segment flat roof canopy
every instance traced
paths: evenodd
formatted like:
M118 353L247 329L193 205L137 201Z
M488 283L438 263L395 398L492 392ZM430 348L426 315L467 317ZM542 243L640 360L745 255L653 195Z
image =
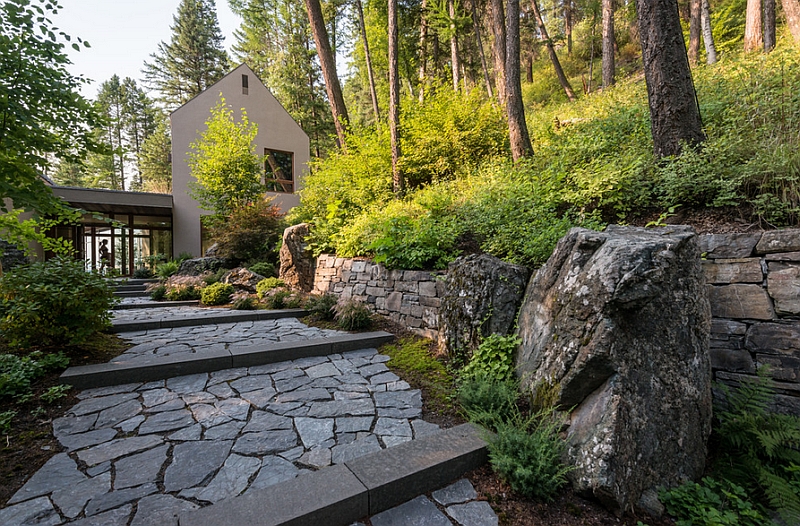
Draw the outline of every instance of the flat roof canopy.
M53 186L52 189L55 195L68 202L71 206L94 212L147 215L171 216L173 207L172 194L161 194L112 190Z

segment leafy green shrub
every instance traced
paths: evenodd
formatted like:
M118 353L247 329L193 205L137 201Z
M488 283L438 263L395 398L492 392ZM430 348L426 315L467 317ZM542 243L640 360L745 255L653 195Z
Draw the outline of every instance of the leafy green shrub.
M210 285L201 290L201 302L204 304L209 306L226 304L230 301L230 296L234 293L234 289L233 285L219 282Z
M64 258L55 258L50 260L17 267L0 277L0 330L11 345L24 347L39 345L80 344L94 334L110 326L110 309L115 303L112 285L97 272L86 272L83 262Z
M256 285L256 290L258 297L263 299L268 291L280 287L284 287L286 283L282 280L274 277L270 277L262 280Z
M190 259L194 259L194 255L190 252L184 251L179 254L175 259L179 266L183 261L185 261Z
M519 384L513 377L501 379L484 371L478 370L473 375L461 376L457 392L458 401L470 420L491 430L496 430L500 424L513 421L518 412L517 403L519 396Z
M275 267L274 263L264 262L257 262L247 267L250 271L260 275L266 278L276 276Z
M241 295L234 294L232 297L233 301L232 308L235 310L256 310L256 303L254 299L248 295L245 294Z
M557 416L551 409L535 413L528 417L519 416L511 421L498 423L495 434L489 437L488 446L490 462L494 471L502 478L507 481L514 490L527 497L545 501L552 501L554 494L567 482L566 475L572 469L562 464L561 459L566 447L566 442L560 438L559 434L564 418Z
M202 290L194 286L188 286L186 287L174 288L168 291L165 298L172 301L192 301L201 299Z
M286 223L279 208L272 204L272 199L259 199L254 202L236 209L222 220L209 222L209 232L211 237L217 245L217 256L231 260L236 264L246 261L255 261L272 262L277 261L277 256Z
M40 395L41 400L47 403L52 403L62 398L66 397L71 387L70 385L64 385L62 384L49 387L45 392Z
M465 375L472 375L479 372L501 380L507 380L512 378L514 371L514 353L522 341L514 335L503 336L498 334L492 334L482 340L479 346L474 352L469 362L461 372Z
M749 501L747 493L743 488L731 482L724 480L719 482L710 477L704 477L701 484L693 482L687 482L673 489L660 491L659 496L668 513L677 519L676 526L766 526L774 523L766 517Z
M0 434L8 434L11 429L11 424L13 419L16 415L18 411L9 410L7 411L0 412Z
M321 295L311 295L306 299L305 308L311 315L322 320L333 320L335 314L333 310L337 303L337 297L332 294L325 294Z
M180 267L180 263L177 261L167 261L156 266L156 275L161 278L165 279L170 277L177 273Z
M769 412L769 404L774 399L775 391L768 367L760 367L758 380L743 381L733 390L724 385L718 385L726 401L714 410L720 424L713 431L712 437L716 442L717 457L714 467L718 476L744 488L748 495L763 505L779 512L789 522L797 523L800 519L800 417Z
M285 290L280 290L274 292L270 294L265 294L265 303L268 309L277 310L281 309L288 308L286 301L291 295L291 291Z
M149 290L149 295L152 300L159 301L163 300L166 297L167 291L166 285L160 284Z
M133 278L138 279L149 279L154 276L153 271L145 267L141 267L134 270L133 274Z
M224 268L218 268L215 272L209 271L203 273L202 278L203 282L207 285L211 285L220 281L223 275L229 271Z
M339 302L334 308L334 318L339 326L345 330L358 330L366 328L370 326L372 322L370 309L364 303L351 299Z
M9 354L0 354L0 397L9 396L19 396L27 394L30 390L31 382L51 371L67 368L69 360L62 352L55 354L44 354L39 351L34 351L26 356L20 356Z

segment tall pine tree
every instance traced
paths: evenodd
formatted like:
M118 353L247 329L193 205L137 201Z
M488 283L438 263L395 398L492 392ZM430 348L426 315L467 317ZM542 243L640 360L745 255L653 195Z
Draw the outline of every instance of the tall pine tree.
M173 17L172 36L170 43L161 42L156 53L152 54L152 62L146 62L143 72L149 87L159 92L159 99L167 109L173 109L188 101L222 77L228 71L228 57L222 45L223 37L219 28L214 0L181 0L177 14Z

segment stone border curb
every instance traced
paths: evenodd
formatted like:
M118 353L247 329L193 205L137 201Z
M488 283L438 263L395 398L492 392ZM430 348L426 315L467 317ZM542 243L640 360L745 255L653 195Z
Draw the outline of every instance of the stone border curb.
M374 348L393 340L394 336L386 332L378 331L358 334L348 334L341 336L255 346L233 345L228 349L190 357L164 357L132 362L112 361L108 363L73 367L68 368L60 377L60 382L81 389L85 389L139 382L146 382L170 378L177 376L208 372L232 368L267 364L313 356L321 356L368 348Z
M294 309L251 311L241 311L219 310L215 313L211 308L208 313L198 316L141 321L128 321L112 322L112 327L106 332L115 333L141 331L147 330L193 326L212 324L233 323L245 321L260 321L296 317L300 317L306 314L305 309Z
M364 517L384 511L421 494L438 489L467 472L486 463L488 456L486 445L478 428L470 424L463 424L420 439L414 440L358 458L344 464L331 466L261 490L255 490L201 509L179 514L179 526L294 526L324 524L328 526L346 526Z
M187 301L169 301L155 302L155 301L144 303L133 303L119 304L112 307L112 310L128 310L141 309L156 308L169 307L192 306L197 306L201 302L198 300L189 300Z

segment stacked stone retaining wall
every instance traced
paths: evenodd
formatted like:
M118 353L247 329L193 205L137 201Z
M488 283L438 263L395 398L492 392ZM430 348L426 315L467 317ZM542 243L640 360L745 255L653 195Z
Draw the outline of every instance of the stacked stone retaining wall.
M712 367L718 380L734 383L746 377L754 377L759 366L769 365L778 390L777 404L780 411L800 414L800 229L750 233L710 234L699 236L712 313L712 329L710 347Z
M800 415L800 229L748 233L710 234L699 236L713 319L710 348L712 366L716 379L731 383L755 376L758 367L769 364L778 389L778 410ZM444 293L444 272L390 270L369 260L339 258L332 255L322 255L317 259L314 289L315 293L331 293L365 302L375 312L385 316L419 334L433 339L437 338L439 309Z
M314 286L314 292L318 294L329 293L335 294L341 298L352 298L365 303L375 312L388 318L418 334L436 340L438 332L438 314L444 289L444 272L400 270L388 270L382 265L366 259L351 259L322 254L317 258Z

